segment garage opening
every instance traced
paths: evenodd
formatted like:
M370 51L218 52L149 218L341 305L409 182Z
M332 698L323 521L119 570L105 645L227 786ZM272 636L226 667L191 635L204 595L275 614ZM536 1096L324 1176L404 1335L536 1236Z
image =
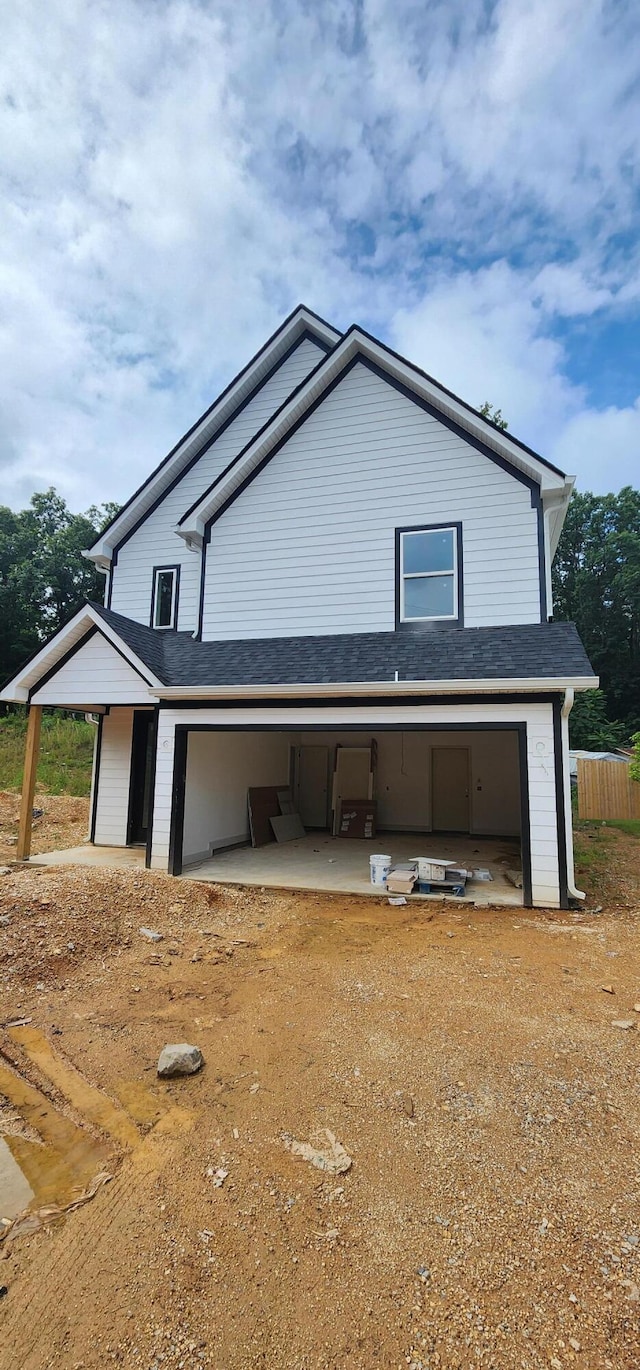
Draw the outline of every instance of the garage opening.
M380 851L399 863L418 856L434 856L474 872L466 891L475 901L522 904L523 867L521 833L524 809L520 773L521 738L517 726L382 728L364 732L344 730L241 729L203 726L183 729L183 816L175 812L173 871L197 879L288 888L380 894L370 883L369 856ZM264 844L253 846L248 808L248 790L268 786L288 796L304 827L304 835L284 842L268 837ZM341 833L346 801L372 800L376 820L373 832Z

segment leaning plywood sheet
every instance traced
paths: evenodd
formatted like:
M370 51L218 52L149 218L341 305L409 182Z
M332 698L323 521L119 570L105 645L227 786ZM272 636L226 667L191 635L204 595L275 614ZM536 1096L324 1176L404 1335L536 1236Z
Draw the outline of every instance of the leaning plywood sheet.
M278 798L278 790L283 790L285 786L276 786L270 787L249 787L248 792L248 812L251 837L253 847L259 847L274 841L269 819L280 816L280 806Z
M305 836L305 829L299 814L284 814L270 819L270 824L277 841L278 842L285 842L294 840Z

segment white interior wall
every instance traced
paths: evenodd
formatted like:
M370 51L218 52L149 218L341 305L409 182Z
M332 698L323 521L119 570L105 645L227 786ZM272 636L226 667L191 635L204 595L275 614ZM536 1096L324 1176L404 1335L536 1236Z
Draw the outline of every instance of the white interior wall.
M278 733L256 733L192 732L189 737L187 757L183 859L185 863L210 854L210 850L250 840L247 810L247 791L249 787L272 785L286 787L289 783L289 757L290 735Z
M517 837L520 831L520 795L517 733L499 730L483 732L398 732L362 733L310 732L296 735L296 745L327 745L332 750L336 744L362 746L371 737L376 739L378 762L376 792L378 803L378 825L381 829L431 831L431 751L433 747L468 747L470 751L470 767L471 833ZM333 755L329 766L333 770Z

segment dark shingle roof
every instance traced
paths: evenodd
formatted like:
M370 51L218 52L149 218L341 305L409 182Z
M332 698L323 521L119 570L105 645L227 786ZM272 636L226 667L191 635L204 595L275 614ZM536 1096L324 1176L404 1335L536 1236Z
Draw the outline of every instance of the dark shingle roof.
M400 681L447 681L589 677L594 675L574 624L559 623L471 628L448 627L436 631L371 633L197 642L189 634L170 631L159 632L96 604L94 608L166 686L231 686L394 682L396 670Z

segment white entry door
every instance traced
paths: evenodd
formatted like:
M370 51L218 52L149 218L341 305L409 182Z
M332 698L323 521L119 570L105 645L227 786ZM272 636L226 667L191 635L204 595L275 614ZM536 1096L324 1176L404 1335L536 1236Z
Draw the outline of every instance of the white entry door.
M456 747L433 747L432 752L432 831L449 832L470 832L470 776L469 749Z
M295 789L297 808L305 828L326 828L328 819L328 747L320 745L303 745L296 749L296 784Z

